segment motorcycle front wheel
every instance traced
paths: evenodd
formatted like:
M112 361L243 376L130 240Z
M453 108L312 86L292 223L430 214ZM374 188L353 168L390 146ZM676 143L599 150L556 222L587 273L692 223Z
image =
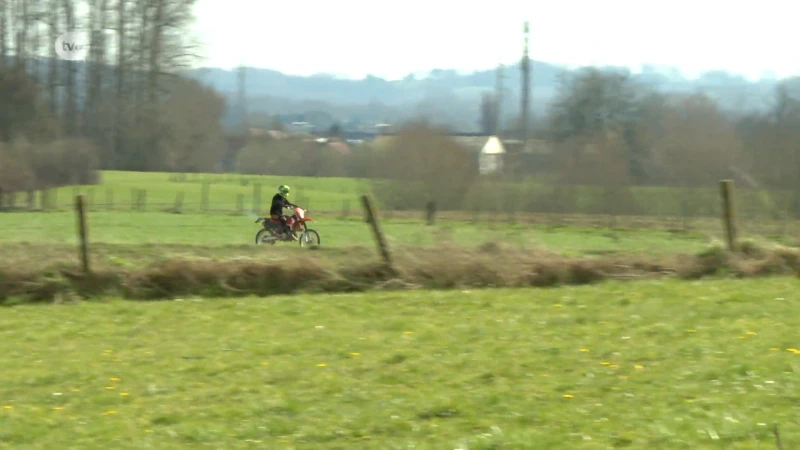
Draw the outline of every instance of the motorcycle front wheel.
M305 229L299 238L299 243L301 247L314 247L320 245L320 238L318 233L314 230L310 229Z

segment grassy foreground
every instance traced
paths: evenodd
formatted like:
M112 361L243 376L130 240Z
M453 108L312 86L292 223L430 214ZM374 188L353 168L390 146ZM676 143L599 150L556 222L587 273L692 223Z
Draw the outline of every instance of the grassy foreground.
M753 449L774 448L771 423L780 422L785 448L800 446L800 353L798 304L800 281L790 278L692 283L683 281L609 282L599 286L532 290L493 290L387 293L202 300L144 303L115 301L54 306L26 306L4 309L0 334L0 362L4 375L0 388L0 444L15 448L111 448L120 449L204 447L219 448L362 448L473 449L576 448Z

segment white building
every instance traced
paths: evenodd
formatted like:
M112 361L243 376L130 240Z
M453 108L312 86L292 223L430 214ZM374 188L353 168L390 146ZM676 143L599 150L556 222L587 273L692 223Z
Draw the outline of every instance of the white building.
M479 170L481 174L488 174L502 171L503 167L503 161L506 151L503 144L497 136L491 136L482 147L479 154Z

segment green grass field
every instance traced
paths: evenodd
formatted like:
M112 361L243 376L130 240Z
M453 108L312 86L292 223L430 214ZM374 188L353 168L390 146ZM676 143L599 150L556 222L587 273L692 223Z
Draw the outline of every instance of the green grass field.
M256 208L254 185L261 185L261 208L265 208L278 185L289 184L293 189L293 198L315 211L340 212L349 200L351 209L358 210L358 195L372 191L369 180L345 178L326 178L259 176L228 174L182 174L103 171L101 185L56 188L52 202L63 208L71 208L75 193L84 193L95 209L132 209L138 190L146 191L145 208L153 212L173 207L179 194L183 195L183 211L200 211L203 207L203 184L208 183L208 208L212 210L237 211L241 195L244 209ZM689 195L680 188L664 187L632 187L630 193L638 204L643 215L681 217L686 211L692 215L718 217L720 208L719 191L713 180L708 187L694 189ZM741 186L736 191L737 208L741 216L762 220L788 216L797 208L797 195L791 192L754 190ZM552 195L551 186L534 181L521 183L495 183L489 188L476 185L466 203L472 204L477 196L496 196L498 202L505 205L505 198L519 211L542 211L533 205ZM584 186L573 187L567 203L574 202L573 206L563 206L574 209L573 213L593 213L605 211L604 194L600 188ZM27 201L25 194L17 194L16 202L21 205ZM683 204L686 198L691 204Z
M583 268L583 278L654 275L664 268L699 265L729 270L727 263L696 256L721 236L721 226L715 222L699 231L608 230L606 217L598 228L581 222L563 228L531 223L496 223L443 219L428 227L416 215L384 214L381 223L399 263L416 286L450 288L446 291L412 290L347 294L274 296L306 284L329 282L337 276L378 289L386 288L373 267L378 258L370 228L359 217L357 195L368 190L368 184L359 180L191 175L184 179L164 174L105 172L102 186L59 189L61 211L0 213L0 290L35 293L67 304L4 307L0 330L0 365L6 378L0 385L0 448L159 448L450 448L471 449L574 448L770 448L772 421L780 422L788 449L800 444L797 380L800 367L800 342L796 338L799 279L779 276L746 280L605 282L591 286L542 289L467 290L462 286L527 286L532 273L545 283L556 268L564 285L575 267L558 255L589 258L605 275ZM262 209L277 184L286 182L311 211L324 247L312 252L290 244L254 246L256 211L251 211L253 183L262 183ZM73 192L86 193L92 205L88 215L92 267L118 276L112 288L81 302L55 267L78 267L76 218L69 208ZM128 287L138 292L214 292L266 292L267 297L230 299L185 297L182 301L136 302L106 298ZM767 252L755 259L734 261L743 276L786 273L799 262L792 250ZM147 189L146 211L131 211L132 190ZM201 211L202 181L210 181L209 214ZM180 192L184 194L183 215L166 212ZM348 219L337 213L348 201L353 211ZM324 275L306 278L303 264ZM167 269L151 264L181 260ZM243 211L237 211L238 196L244 196ZM184 260L214 261L194 266Z
M55 190L55 203L61 208L71 208L74 194L81 193L87 196L87 200L97 209L132 210L138 189L146 191L146 210L159 211L174 206L179 193L183 195L182 207L185 212L200 212L203 205L203 184L208 183L208 209L234 211L238 208L238 196L244 196L244 206L248 211L254 207L255 185L261 185L261 206L266 209L279 184L289 184L293 189L293 198L307 201L310 208L340 211L345 199L352 199L354 209L358 195L370 191L367 183L358 179L257 176L218 174L175 174L152 172L131 172L105 171L101 174L101 184L93 186L62 187ZM25 195L19 195L17 201L22 205L26 200Z
M658 230L616 231L612 234L609 230L575 227L551 229L545 226L501 224L492 229L485 223L478 224L441 221L435 226L427 226L419 220L383 220L382 227L391 243L403 246L429 246L444 242L473 247L491 241L501 241L521 247L546 248L567 253L618 252L638 253L645 252L694 252L708 244L708 236L701 233L674 233ZM97 243L140 245L145 244L180 244L204 246L252 245L259 227L254 221L255 215L187 214L172 214L152 212L112 212L100 211L88 213L90 242ZM77 242L76 215L70 212L50 213L19 213L0 215L0 242L26 242L38 244L73 244ZM373 246L373 239L369 226L362 220L315 215L310 227L318 231L325 247Z
M771 426L780 422L785 449L800 446L800 341L797 337L800 280L775 278L740 281L606 283L600 286L538 290L490 290L277 297L228 300L187 298L182 301L148 303L109 301L57 306L25 306L4 309L0 328L0 365L5 379L0 384L0 447L25 449L80 448L248 448L349 449L354 448L481 449L574 448L753 449L775 448Z

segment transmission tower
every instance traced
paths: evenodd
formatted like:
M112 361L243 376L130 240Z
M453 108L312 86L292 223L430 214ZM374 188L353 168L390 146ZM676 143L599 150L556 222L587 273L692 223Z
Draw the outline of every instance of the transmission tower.
M502 105L504 94L504 66L501 62L497 69L495 93L495 135L500 139L502 139L502 132L503 128L502 119Z
M525 21L523 29L524 37L524 41L523 54L521 62L522 82L521 97L520 138L523 143L523 148L527 148L529 116L530 90L530 71L529 48L529 21Z
M238 67L238 83L237 87L238 93L238 97L237 101L239 109L240 124L245 134L249 132L248 114L246 90L245 68L243 64Z

